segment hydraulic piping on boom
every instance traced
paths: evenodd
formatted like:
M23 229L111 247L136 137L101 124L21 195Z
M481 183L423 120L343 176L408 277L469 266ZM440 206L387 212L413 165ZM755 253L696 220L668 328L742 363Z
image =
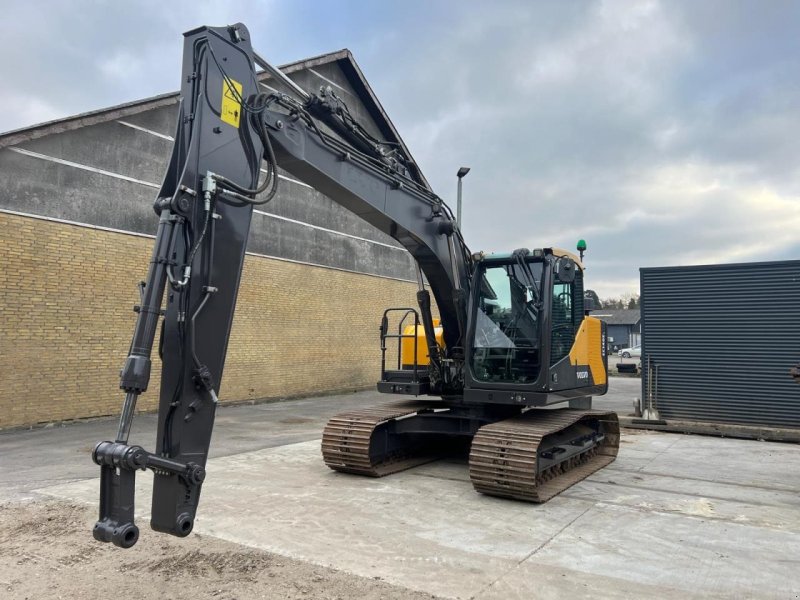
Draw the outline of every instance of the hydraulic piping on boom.
M154 475L151 528L181 537L192 531L202 486L253 206L269 202L277 194L279 166L401 243L418 262L418 308L401 309L414 317L413 336L415 349L396 370L382 367L377 389L389 393L432 397L427 400L407 400L335 416L323 431L322 456L331 469L379 477L431 459L442 444L459 437L473 438L469 472L476 489L487 494L541 502L613 460L619 443L616 414L589 410L592 394L606 393L605 326L583 310L583 268L578 257L554 248L520 249L508 254L471 254L448 206L434 193L403 145L374 138L329 87L311 95L253 51L246 26L202 27L186 33L178 121L171 159L154 205L158 228L146 280L141 288L133 339L119 381L125 397L116 438L96 444L92 460L101 467L100 515L94 529L95 539L128 548L140 535L134 520L135 471L150 469ZM162 370L155 452L128 443L138 397L148 390L153 347L160 323L159 354ZM286 93L261 91L255 65L261 66ZM387 310L380 327L384 352L389 331ZM572 408L542 411L540 407L567 402ZM417 352L417 339L428 352Z

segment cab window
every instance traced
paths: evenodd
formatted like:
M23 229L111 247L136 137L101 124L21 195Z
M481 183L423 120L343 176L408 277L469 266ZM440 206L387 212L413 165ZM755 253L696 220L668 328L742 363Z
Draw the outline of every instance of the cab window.
M574 302L574 283L555 282L552 289L551 334L551 357L550 364L553 365L568 355L574 343L577 325Z

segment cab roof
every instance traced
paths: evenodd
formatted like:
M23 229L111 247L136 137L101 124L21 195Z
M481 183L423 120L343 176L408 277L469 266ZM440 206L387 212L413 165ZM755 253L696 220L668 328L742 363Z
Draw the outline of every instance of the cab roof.
M530 251L530 256L535 258L546 255L550 255L558 257L567 257L573 260L579 268L583 271L584 267L579 257L572 252L559 248L538 248ZM503 253L495 253L485 254L481 252L476 257L477 262L505 262L512 258L513 254L509 252Z

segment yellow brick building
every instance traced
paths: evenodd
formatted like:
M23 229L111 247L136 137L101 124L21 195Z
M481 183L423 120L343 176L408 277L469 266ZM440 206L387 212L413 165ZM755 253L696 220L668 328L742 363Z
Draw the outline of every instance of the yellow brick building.
M157 220L150 207L169 154L177 97L170 94L0 135L0 184L6 193L0 200L0 428L117 414L122 401L117 378L127 352L134 321L133 305L138 301L137 283L145 277ZM380 373L378 323L385 307L415 305L413 259L393 241L302 183L283 174L279 196L254 216L220 397L221 402L253 401L373 387ZM343 51L286 66L284 70L307 90L333 84L357 116L378 136L402 143L349 52ZM153 379L138 405L141 411L157 407L160 366L154 351Z

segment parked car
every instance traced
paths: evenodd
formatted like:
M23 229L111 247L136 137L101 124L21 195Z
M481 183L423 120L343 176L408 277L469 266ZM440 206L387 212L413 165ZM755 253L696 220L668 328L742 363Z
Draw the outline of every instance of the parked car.
M635 346L621 349L618 353L618 355L624 358L641 357L641 345L637 345Z

